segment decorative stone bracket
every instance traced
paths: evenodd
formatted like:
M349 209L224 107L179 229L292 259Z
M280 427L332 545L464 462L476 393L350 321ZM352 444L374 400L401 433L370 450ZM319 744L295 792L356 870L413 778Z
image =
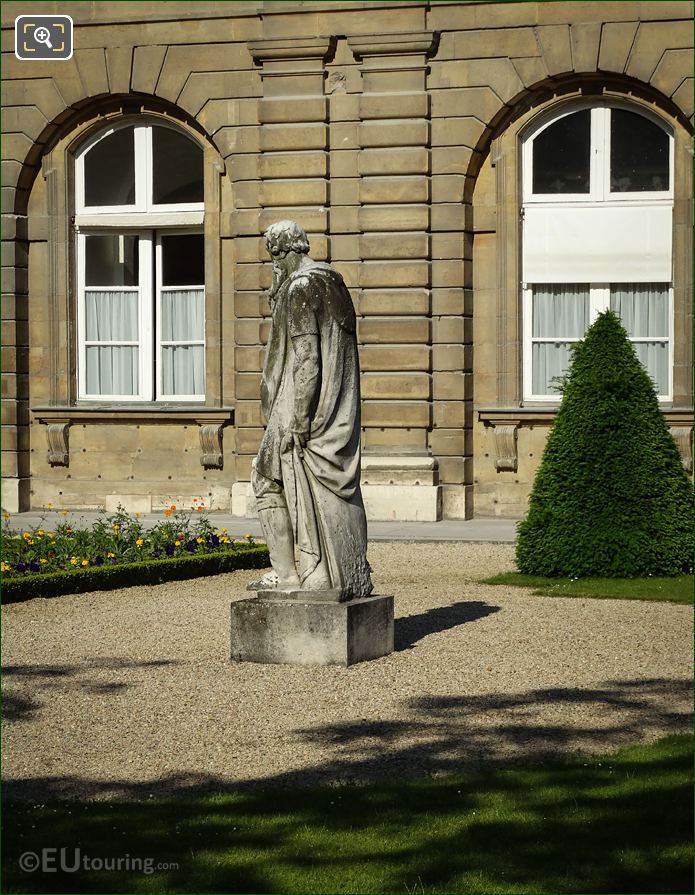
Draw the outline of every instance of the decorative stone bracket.
M46 429L48 449L47 459L49 464L54 467L59 466L69 466L69 434L70 420L56 420L48 423Z
M200 428L199 432L201 448L200 464L205 468L223 468L223 455L222 432L224 426L224 422L215 422L211 423L207 422L199 421Z
M518 424L498 424L492 426L494 434L495 446L495 466L498 471L511 471L516 472L518 467L517 434Z
M693 473L693 426L670 426L669 431L674 440L679 451L684 469L689 473Z
M55 407L31 408L37 421L46 425L48 447L47 462L52 466L69 466L69 428L74 423L111 424L169 424L179 422L195 422L199 427L201 452L200 463L205 468L223 469L223 452L222 429L233 422L234 412L232 408L140 408L126 407L117 409L76 407L59 408Z

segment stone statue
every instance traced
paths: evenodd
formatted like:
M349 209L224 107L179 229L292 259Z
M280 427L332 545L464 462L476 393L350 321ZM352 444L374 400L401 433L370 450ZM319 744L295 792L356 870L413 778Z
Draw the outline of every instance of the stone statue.
M360 384L355 313L349 293L340 274L329 265L308 258L309 243L305 231L294 221L281 221L270 226L264 235L273 263L273 281L268 294L273 316L261 384L261 399L267 427L253 467L252 480L261 525L268 546L273 572L250 587L260 590L327 592L337 601L368 596L372 592L371 570L366 558L367 528L360 486Z

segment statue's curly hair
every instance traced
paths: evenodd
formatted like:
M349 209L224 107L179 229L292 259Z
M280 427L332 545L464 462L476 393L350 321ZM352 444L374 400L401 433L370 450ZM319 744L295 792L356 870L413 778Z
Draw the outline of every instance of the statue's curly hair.
M309 250L309 241L306 233L301 226L294 221L288 220L282 220L273 224L265 231L264 236L268 247L272 243L282 251L287 252L291 251L300 254L307 254Z

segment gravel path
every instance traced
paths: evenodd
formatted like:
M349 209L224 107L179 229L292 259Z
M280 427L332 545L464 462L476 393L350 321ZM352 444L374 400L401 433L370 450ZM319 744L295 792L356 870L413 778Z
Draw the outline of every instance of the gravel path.
M232 664L227 660L229 600L246 596L245 585L258 574L251 571L155 586L26 602L3 608L5 713L4 748L5 795L46 800L52 796L147 798L261 783L302 784L339 780L364 780L542 760L573 752L594 752L691 728L692 608L686 606L640 602L536 597L526 590L485 586L473 580L513 568L513 547L507 545L382 543L369 545L377 592L396 595L396 653L379 660L346 668Z

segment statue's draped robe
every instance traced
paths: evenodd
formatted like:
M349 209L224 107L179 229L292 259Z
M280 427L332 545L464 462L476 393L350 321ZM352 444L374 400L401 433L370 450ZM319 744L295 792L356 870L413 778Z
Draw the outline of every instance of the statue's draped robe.
M366 559L367 538L366 521L360 486L360 389L355 314L351 299L340 275L326 264L310 262L285 280L276 293L261 390L262 406L267 425L256 463L256 473L280 485L285 495L299 552L298 573L303 586L327 575L331 587L340 589L349 597L368 595L372 589L369 566ZM308 388L306 383L294 381L294 352L291 338L311 334L317 336L319 380L310 410L310 432L306 447L281 453L281 442L294 423L295 390Z

